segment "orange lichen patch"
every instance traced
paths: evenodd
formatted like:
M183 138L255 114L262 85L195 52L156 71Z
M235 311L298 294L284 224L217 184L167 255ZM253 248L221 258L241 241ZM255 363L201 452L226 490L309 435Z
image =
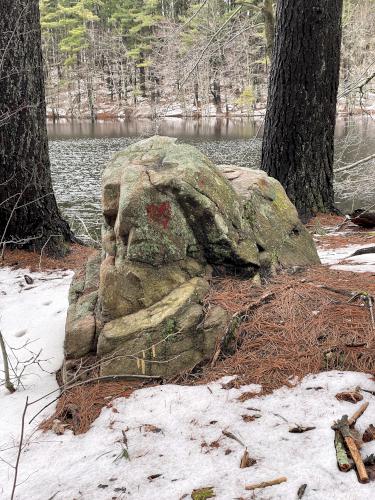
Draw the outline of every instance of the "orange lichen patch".
M40 424L40 428L45 431L53 429L54 424L57 419L63 427L72 430L74 434L81 434L87 432L104 407L112 408L115 419L118 412L115 406L112 402L115 398L124 397L129 397L135 389L139 388L143 384L122 381L110 382L105 382L99 381L97 382L72 388L63 393L59 399L54 414Z
M43 271L49 269L69 269L76 270L82 268L91 254L97 251L91 247L76 244L72 244L70 247L70 251L64 258L58 259L52 258L42 254L23 250L11 249L6 249L4 253L4 257L0 264L0 265L21 268L27 268L33 271Z
M277 276L265 287L254 287L251 282L228 277L215 279L207 300L207 306L218 304L237 317L243 318L234 338L233 354L225 356L213 367L209 365L203 368L201 378L192 383L207 383L228 375L237 375L236 385L249 384L260 384L264 393L268 393L284 385L290 386L307 375L327 370L349 370L373 373L375 369L375 336L369 308L361 299L349 301L353 294L360 290L375 296L375 281L370 274L357 275L328 269L322 266L317 266L298 274L283 273Z

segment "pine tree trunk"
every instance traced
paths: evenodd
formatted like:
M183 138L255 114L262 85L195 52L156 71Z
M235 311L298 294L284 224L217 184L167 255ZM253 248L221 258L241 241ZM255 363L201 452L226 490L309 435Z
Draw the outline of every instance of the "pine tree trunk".
M277 4L275 41L271 69L262 153L262 169L282 183L289 197L295 204L301 217L305 220L314 214L321 211L325 212L334 210L333 176L334 134L336 111L336 101L339 77L342 0L279 0Z
M38 0L1 0L0 33L0 198L0 241L3 248L5 242L12 242L27 248L44 250L50 253L63 254L65 250L64 241L70 240L72 236L68 224L61 218L54 195L51 178L46 125L46 112Z

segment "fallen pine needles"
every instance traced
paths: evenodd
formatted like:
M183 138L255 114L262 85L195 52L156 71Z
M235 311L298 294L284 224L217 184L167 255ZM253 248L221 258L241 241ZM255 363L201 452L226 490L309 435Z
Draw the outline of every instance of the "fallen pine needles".
M371 275L335 271L322 266L317 266L297 275L291 275L286 272L277 276L263 288L252 286L251 281L233 277L215 278L206 305L219 305L241 320L229 352L223 354L214 367L204 366L200 378L190 379L190 383L200 384L213 381L227 375L238 375L234 383L237 387L243 384L260 384L264 395L284 385L292 386L306 375L328 370L346 370L373 373L375 369L375 346L372 323L366 302L348 301L347 297L356 296L358 290L366 290L368 296L375 295L375 283ZM182 382L189 383L189 376Z

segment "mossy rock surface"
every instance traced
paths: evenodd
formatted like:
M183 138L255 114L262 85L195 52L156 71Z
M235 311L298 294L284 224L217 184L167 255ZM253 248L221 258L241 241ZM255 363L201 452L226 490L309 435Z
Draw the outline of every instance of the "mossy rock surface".
M262 272L279 267L314 264L319 262L313 240L299 220L297 213L279 182L262 172L228 165L216 167L193 146L177 144L176 139L155 136L134 144L114 156L103 173L102 194L103 209L102 254L88 261L85 271L74 278L71 288L65 340L66 359L73 359L89 353L101 356L101 371L102 375L141 374L169 377L177 375L212 357L222 341L235 327L228 314L219 306L204 307L211 272L234 272L259 280Z
M168 264L158 267L147 264L119 260L115 261L113 257L109 256L102 262L100 280L101 314L103 320L108 321L127 315L148 307L157 302L191 278L197 276L206 276L210 273L210 268L189 257L176 263Z
M99 273L101 262L100 252L95 252L88 260L84 269L75 275L72 282L69 293L69 306L66 320L64 350L66 358L77 358L85 355L95 350L96 320L96 308L98 299Z
M199 362L211 356L218 336L228 326L229 318L223 310L208 322L207 328L204 324L205 313L202 302L209 289L208 281L198 277L189 280L171 292L161 300L148 307L137 312L109 322L105 324L98 341L98 353L102 358L101 375L111 375L119 373L132 373L168 377L184 371L192 367ZM215 329L215 325L220 327Z
M311 236L300 220L296 209L287 196L281 184L261 170L253 170L233 165L219 165L218 168L231 183L242 202L244 221L250 225L259 250L259 257L264 267L275 264L286 268L297 265L311 265L320 263L316 248Z
M116 155L106 168L103 177L103 212L105 219L105 248L111 255L115 247L116 259L158 266L180 261L190 256L207 260L211 263L255 267L259 265L257 249L250 229L242 224L242 206L231 185L209 160L193 146L176 144L175 139L155 136L132 145L123 152Z

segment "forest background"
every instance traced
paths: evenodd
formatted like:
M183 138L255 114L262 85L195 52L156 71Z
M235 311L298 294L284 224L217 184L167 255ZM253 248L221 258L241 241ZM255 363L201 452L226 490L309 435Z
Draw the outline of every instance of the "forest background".
M229 0L69 0L40 0L47 95L47 115L52 118L67 117L101 119L116 117L215 116L262 115L265 107L274 27L274 8L272 0L245 0L241 2ZM349 114L375 111L375 36L375 0L344 0L339 102L338 111Z

